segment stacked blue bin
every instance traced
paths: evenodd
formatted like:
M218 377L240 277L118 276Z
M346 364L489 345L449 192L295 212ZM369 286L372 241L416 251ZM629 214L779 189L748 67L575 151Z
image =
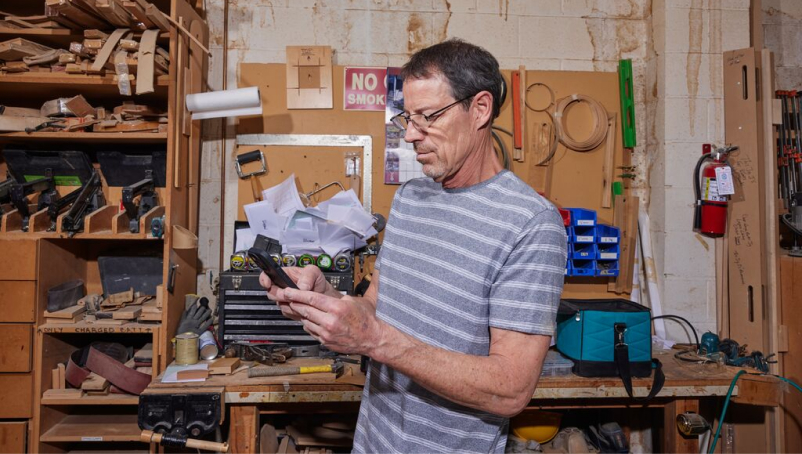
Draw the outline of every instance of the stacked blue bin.
M597 215L595 211L581 208L567 208L570 212L570 225L566 227L568 239L568 258L565 276L618 276L619 270L620 248L620 230L612 226L597 223Z

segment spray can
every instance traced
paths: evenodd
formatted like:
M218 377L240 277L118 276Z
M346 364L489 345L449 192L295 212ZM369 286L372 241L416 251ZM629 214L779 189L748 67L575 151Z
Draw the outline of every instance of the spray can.
M217 357L219 353L219 350L216 341L212 332L207 330L199 336L199 343L200 357L205 360L211 360Z

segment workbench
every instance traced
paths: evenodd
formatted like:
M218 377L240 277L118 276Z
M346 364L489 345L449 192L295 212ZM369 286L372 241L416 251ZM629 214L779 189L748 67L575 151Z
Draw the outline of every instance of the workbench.
M161 383L155 380L145 392L166 393L219 392L224 393L224 404L228 407L229 443L232 452L258 452L259 415L269 413L314 413L320 410L328 412L356 413L361 399L364 377L357 366L348 366L344 375L335 380L332 374L310 374L302 376L249 378L244 370L225 376L212 376L204 382L178 383ZM675 415L689 411L698 412L702 400L726 395L731 382L738 369L711 364L703 365L678 361L670 351L655 352L655 357L661 360L666 378L664 387L654 399L647 403L636 402L628 397L620 378L585 378L574 375L555 377L541 377L528 409L617 408L662 408L664 413L663 442L661 452L698 452L697 437L685 438L675 429ZM651 378L633 379L633 393L639 397L648 395L652 382ZM732 394L737 397L739 389L736 385Z

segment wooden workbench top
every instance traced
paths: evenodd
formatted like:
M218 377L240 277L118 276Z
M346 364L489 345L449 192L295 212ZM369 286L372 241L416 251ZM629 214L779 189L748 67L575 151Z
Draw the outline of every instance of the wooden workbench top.
M351 402L361 400L364 376L356 365L346 364L346 370L342 377L336 379L331 373L318 373L292 376L249 378L244 368L231 375L215 375L203 382L173 383L161 383L158 378L151 384L146 392L202 392L208 388L224 389L226 403ZM700 365L677 360L671 351L655 352L655 357L661 360L666 378L665 385L657 397L700 397L725 395L732 379L738 369L711 364ZM600 398L624 398L628 396L619 378L586 378L572 375L555 377L542 377L532 399L577 399ZM653 382L651 377L633 379L633 393L637 396L647 396ZM330 364L330 360L307 358L292 359L290 364L297 365Z

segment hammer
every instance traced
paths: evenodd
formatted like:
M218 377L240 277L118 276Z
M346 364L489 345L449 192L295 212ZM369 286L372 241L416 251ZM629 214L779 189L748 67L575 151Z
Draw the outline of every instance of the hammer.
M335 374L336 378L342 377L344 371L344 367L342 361L334 361L331 365L317 366L282 366L260 367L252 368L248 370L248 378L278 376L314 373L325 373L330 372Z

